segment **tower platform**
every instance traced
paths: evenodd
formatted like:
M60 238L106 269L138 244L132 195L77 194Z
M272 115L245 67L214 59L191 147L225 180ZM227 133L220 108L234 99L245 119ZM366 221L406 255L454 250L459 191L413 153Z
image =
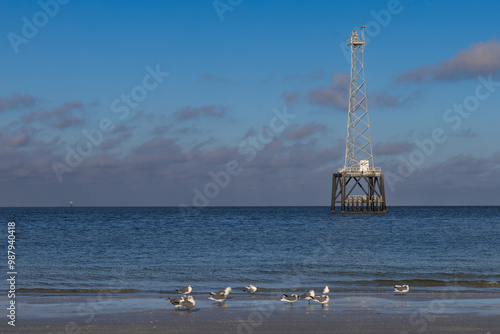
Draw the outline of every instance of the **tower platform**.
M336 206L339 205L341 213L386 213L385 191L383 174L380 168L370 168L367 170L361 170L358 168L344 168L333 174L332 187L331 212L335 214Z

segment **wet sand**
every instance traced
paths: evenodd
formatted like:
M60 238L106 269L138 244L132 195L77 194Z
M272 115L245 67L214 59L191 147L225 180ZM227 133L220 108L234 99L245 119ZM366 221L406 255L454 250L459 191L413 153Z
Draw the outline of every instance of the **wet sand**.
M279 301L279 294L257 294L253 296L234 293L222 306L207 299L207 294L195 294L196 306L190 313L184 310L176 311L168 302L165 295L137 295L133 294L85 295L30 295L18 297L19 305L15 328L7 325L5 319L0 327L1 333L306 333L491 333L500 333L500 293L416 293L398 296L388 293L342 294L331 294L330 305L323 307L318 303L300 300L292 305Z

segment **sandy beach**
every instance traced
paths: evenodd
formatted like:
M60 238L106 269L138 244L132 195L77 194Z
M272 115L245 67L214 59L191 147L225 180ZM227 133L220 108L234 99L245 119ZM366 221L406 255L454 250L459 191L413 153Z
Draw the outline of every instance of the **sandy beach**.
M2 333L276 333L481 333L500 333L500 293L450 293L418 293L396 296L390 293L332 294L329 306L322 307L319 303L300 300L292 305L279 301L279 294L262 293L251 296L237 293L231 294L225 304L220 305L207 299L207 294L194 294L197 306L190 312L183 310L175 311L166 299L167 295L106 294L52 295L33 295L20 296L18 314L15 328L7 325L6 321L1 325Z

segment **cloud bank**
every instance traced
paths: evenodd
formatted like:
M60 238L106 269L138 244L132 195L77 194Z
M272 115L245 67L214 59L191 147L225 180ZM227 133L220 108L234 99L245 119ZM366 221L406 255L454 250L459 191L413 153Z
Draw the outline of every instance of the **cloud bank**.
M475 78L482 75L486 76L500 72L500 41L493 39L487 42L480 42L471 44L468 48L457 52L452 58L443 60L436 64L423 66L402 73L397 76L397 82L401 83L441 81L453 81L465 79Z

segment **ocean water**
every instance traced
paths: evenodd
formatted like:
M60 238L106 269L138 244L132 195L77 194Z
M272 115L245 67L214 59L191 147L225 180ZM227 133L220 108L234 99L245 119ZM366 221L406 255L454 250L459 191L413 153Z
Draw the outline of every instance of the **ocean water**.
M190 283L198 293L212 291L229 286L236 288L251 284L258 285L261 291L299 291L311 288L318 289L328 283L332 291L387 291L393 284L406 283L412 285L412 291L435 291L451 285L467 291L500 292L500 207L389 207L387 214L331 214L328 207L216 207L185 213L176 208L151 207L89 208L0 208L0 214L6 234L8 221L16 221L16 267L18 274L17 284L20 291L37 292L89 292L113 290L119 292L170 293ZM1 265L7 271L6 258ZM7 238L2 244L7 248Z

